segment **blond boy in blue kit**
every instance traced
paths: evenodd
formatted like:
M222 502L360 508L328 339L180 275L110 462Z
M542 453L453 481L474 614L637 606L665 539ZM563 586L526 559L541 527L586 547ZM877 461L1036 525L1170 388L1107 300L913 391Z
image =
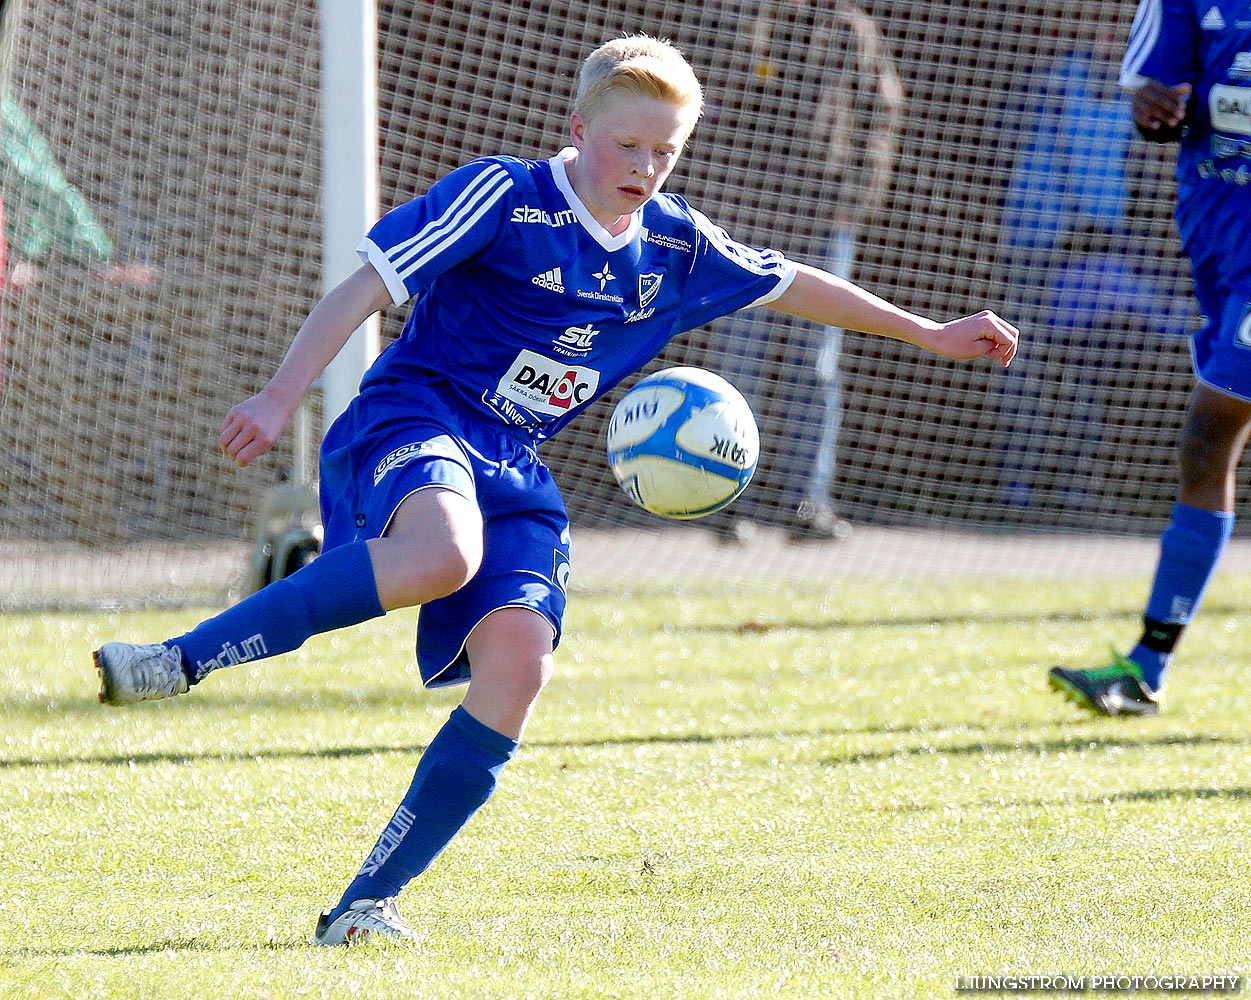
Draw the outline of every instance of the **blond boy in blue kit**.
M364 376L360 393L327 434L322 450L322 501L327 547L313 563L180 636L157 645L107 644L95 653L103 703L124 704L182 694L215 668L296 649L308 636L373 618L395 608L419 605L418 660L427 686L468 682L464 700L425 751L408 791L351 884L318 924L314 940L331 945L378 935L412 936L394 903L400 890L427 867L493 792L498 774L515 752L538 695L552 674L570 564L569 526L563 503L536 447L660 352L674 336L743 307L766 306L825 323L902 340L951 358L1012 361L1018 331L988 311L942 324L903 311L850 283L772 251L738 244L678 196L660 192L702 112L702 88L680 52L665 42L638 36L607 42L588 57L579 76L569 147L544 161L492 156L467 163L379 221L357 249L363 265L314 307L270 383L227 415L220 444L231 459L244 466L273 447L310 385L365 317L389 305L413 304L404 332ZM247 653L222 659L223 648Z

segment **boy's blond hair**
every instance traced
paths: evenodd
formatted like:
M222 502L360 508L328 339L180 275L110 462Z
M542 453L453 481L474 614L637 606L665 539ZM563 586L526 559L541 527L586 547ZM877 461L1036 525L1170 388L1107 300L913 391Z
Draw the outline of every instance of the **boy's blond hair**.
M702 88L693 70L681 52L669 42L643 35L629 35L603 44L586 58L579 73L573 110L587 121L591 121L606 98L617 91L668 101L692 112L691 123L697 121L703 110Z

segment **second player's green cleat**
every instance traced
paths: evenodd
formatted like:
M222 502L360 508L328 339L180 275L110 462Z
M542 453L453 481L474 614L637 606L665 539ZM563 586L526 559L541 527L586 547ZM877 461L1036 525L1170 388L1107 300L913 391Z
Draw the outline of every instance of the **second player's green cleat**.
M1157 696L1143 680L1139 666L1124 656L1114 652L1112 662L1104 667L1083 670L1058 667L1051 668L1048 677L1050 686L1081 707L1098 714L1109 716L1131 715L1144 716L1158 714L1159 702Z

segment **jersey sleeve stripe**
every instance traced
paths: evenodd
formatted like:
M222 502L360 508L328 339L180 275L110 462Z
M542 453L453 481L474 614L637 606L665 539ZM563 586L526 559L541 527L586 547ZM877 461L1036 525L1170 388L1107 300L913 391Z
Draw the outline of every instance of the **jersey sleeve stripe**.
M412 238L391 249L388 254L398 275L404 280L449 246L473 226L512 186L512 179L504 168L494 167L485 171L462 192L441 216L434 219Z
M789 287L797 275L797 270L791 261L786 261L787 267L779 281L769 292L745 306L744 308L752 308L770 303L779 298Z
M723 256L749 272L762 275L771 274L785 275L784 257L775 251L764 252L735 241L722 229L714 224L702 213L691 208L690 215L700 233L706 238L711 246Z
M1162 0L1142 0L1135 15L1121 68L1120 85L1128 89L1136 89L1144 84L1147 78L1141 74L1142 67L1156 46L1160 35L1163 17Z
M448 219L456 215L468 201L474 198L482 185L498 178L501 171L499 167L490 167L475 176L457 195L438 217L431 219L422 229L406 239L393 245L390 251L391 255L397 257L428 236L431 231L446 223Z

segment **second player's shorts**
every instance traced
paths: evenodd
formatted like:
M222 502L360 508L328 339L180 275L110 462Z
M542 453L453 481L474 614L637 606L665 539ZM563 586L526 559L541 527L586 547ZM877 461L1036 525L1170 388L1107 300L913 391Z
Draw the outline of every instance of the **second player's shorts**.
M1193 335L1191 343L1192 364L1199 381L1226 394L1251 402L1251 290L1226 290L1223 295L1209 294L1199 296L1206 319L1204 326Z
M1184 201L1179 201L1178 223L1187 257L1191 260L1196 296L1206 321L1191 339L1192 362L1199 381L1226 394L1251 401L1251 204L1243 188L1209 185L1189 193Z
M464 646L474 627L491 612L506 607L526 607L545 617L553 631L553 646L560 642L570 555L569 524L563 501L550 473L523 433L451 409L448 399L433 390L406 385L401 401L388 386L371 387L358 396L328 431L322 447L320 486L325 548L384 535L402 500L419 490L441 486L475 501L485 520L483 563L473 578L457 592L420 607L416 653L424 685L439 687L468 681L471 672Z

